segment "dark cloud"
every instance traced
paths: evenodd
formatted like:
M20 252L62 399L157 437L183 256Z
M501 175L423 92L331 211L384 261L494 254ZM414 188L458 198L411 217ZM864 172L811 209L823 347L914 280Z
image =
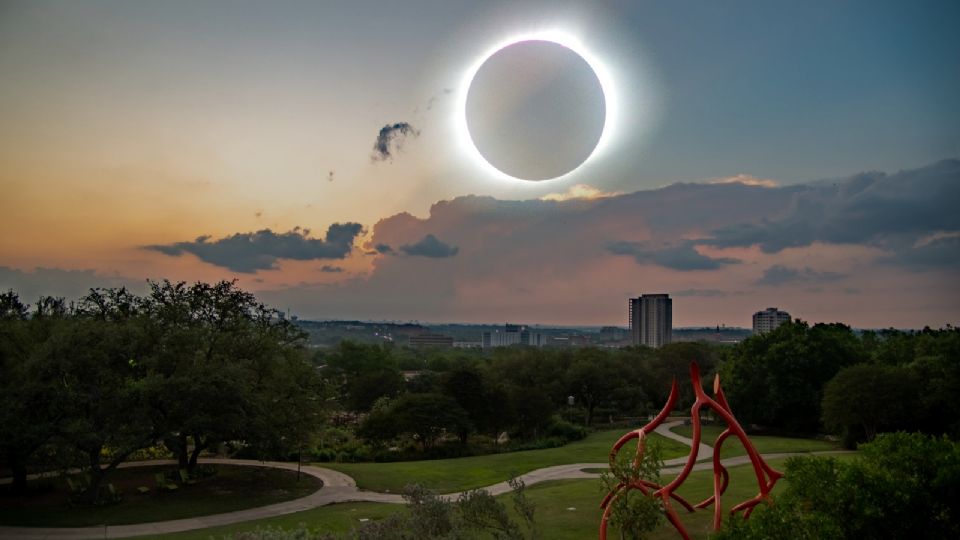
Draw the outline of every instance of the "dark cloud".
M895 254L880 260L886 264L894 264L916 270L921 270L933 268L945 268L960 269L960 236L947 236L938 238L912 246L901 248Z
M790 268L782 265L775 265L765 270L762 278L756 282L760 285L770 285L774 286L789 283L820 283L836 281L848 276L838 273L826 271L817 271L809 267L805 267L801 269Z
M329 265L325 265L320 268L320 272L329 273L341 273L345 270L342 267Z
M385 125L379 132L374 145L371 159L374 161L382 161L391 160L397 152L402 147L404 140L408 137L415 137L419 135L419 131L407 122L398 122L398 123Z
M392 253L393 252L392 248L388 245L383 243L379 243L374 246L374 248L377 253L384 254Z
M946 160L924 168L901 171L890 175L878 172L861 173L843 180L820 182L794 189L787 212L775 217L759 208L759 219L717 227L707 243L722 247L759 246L765 253L776 253L787 248L808 246L815 242L838 244L866 244L893 251L901 251L921 237L937 231L960 231L960 214L955 207L960 198L960 160Z
M413 244L402 245L399 249L408 255L413 256L419 256L437 258L443 258L455 256L460 251L458 247L449 245L441 241L431 234L427 234L419 241Z
M151 245L143 248L172 256L179 256L189 252L206 262L238 272L248 273L275 268L277 259L309 260L320 259L343 259L352 252L354 239L363 231L359 223L336 223L330 225L323 240L309 237L310 230L297 227L285 233L276 233L268 229L247 233L239 233L211 242L209 236L202 236L191 242L180 242L164 245Z
M625 242L621 241L608 244L607 248L612 254L632 256L639 264L653 264L680 271L715 270L727 265L740 263L739 260L731 258L714 258L703 255L696 251L694 242L685 241L675 245L656 247L646 242Z

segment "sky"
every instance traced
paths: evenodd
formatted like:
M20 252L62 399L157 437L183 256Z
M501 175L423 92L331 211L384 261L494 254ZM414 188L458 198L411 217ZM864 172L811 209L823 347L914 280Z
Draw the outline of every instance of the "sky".
M0 286L31 300L44 293L75 298L94 286L127 286L143 292L147 279L206 281L233 279L271 305L306 318L626 325L628 297L667 291L674 298L674 326L749 326L752 313L774 305L810 322L843 322L858 327L939 327L960 322L960 68L960 4L951 1L675 2L622 1L546 2L444 0L431 2L21 1L0 0ZM555 68L528 48L517 76L486 79L485 57L519 39L558 39L592 69ZM552 167L584 144L596 147L580 165L558 178L538 182L513 179L482 158L477 148L496 144L525 167ZM469 89L488 99L466 119ZM592 88L587 94L563 94L566 80ZM502 122L490 135L483 135L479 121Z

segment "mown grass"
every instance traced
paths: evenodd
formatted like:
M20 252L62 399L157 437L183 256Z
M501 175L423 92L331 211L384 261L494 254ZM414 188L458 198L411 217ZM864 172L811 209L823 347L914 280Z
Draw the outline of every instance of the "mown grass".
M172 470L170 466L155 466L118 469L107 479L121 494L123 499L119 503L94 506L83 504L68 504L68 491L63 480L57 479L45 490L37 490L25 496L15 496L5 493L0 499L0 524L20 526L75 527L144 523L202 516L258 507L306 496L322 486L320 480L304 474L298 482L296 472L269 468L220 465L216 475L192 485L181 485L178 490L171 492L158 492L154 478L155 473ZM139 486L151 487L150 493L142 495L135 490Z
M319 463L315 465L340 471L353 477L361 489L385 492L400 492L406 484L416 483L439 493L449 493L488 486L540 468L571 463L606 463L611 446L628 430L618 429L592 433L582 440L556 448L515 452L452 459L387 463ZM682 456L690 450L687 446L654 434L650 439L660 442L665 459Z
M748 437L758 451L763 454L794 452L806 453L811 452L839 450L839 446L831 442L814 439L779 437L774 436L757 435ZM721 458L727 458L746 454L745 448L736 436L732 435L725 440L721 449ZM725 427L713 425L702 426L702 443L712 446ZM692 437L693 431L692 426L678 426L671 429L674 433L687 437Z
M556 540L577 540L596 537L601 514L599 504L604 494L600 480L563 480L547 482L527 487L527 497L536 504L535 518L541 538ZM362 524L361 519L379 519L403 510L401 506L375 503L350 503L329 506L285 516L189 532L143 538L162 540L204 540L220 538L225 535L269 526L295 530L300 524L309 529L331 532L342 532ZM727 509L757 493L757 485L752 469L748 464L729 468L731 478L730 486L722 499L723 508ZM689 476L679 493L693 503L698 502L712 494L712 471L696 471ZM712 530L712 508L689 514L679 508L680 516L694 539L706 539ZM656 540L665 540L677 538L676 530L664 520L651 537ZM768 462L782 471L785 458ZM788 480L782 479L775 488L774 495L783 490ZM497 498L511 508L510 493ZM839 459L854 459L853 453L835 456Z

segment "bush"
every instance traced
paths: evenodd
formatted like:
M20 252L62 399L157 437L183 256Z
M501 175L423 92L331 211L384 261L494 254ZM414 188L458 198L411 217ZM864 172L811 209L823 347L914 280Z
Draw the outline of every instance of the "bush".
M960 538L960 444L945 438L935 438L916 433L879 434L873 442L862 445L861 458L849 463L830 458L805 457L789 459L786 466L787 489L769 505L761 505L749 520L728 519L718 539L754 539L771 538L794 539L924 538Z
M587 436L587 430L583 427L572 423L555 416L545 430L545 434L549 437L559 438L565 441L570 442L580 440Z

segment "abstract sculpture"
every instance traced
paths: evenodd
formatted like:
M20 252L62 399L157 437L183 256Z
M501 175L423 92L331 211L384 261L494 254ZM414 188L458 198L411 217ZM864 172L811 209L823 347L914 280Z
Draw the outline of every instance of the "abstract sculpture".
M732 507L730 511L731 516L742 510L745 519L749 517L754 507L762 501L766 500L777 481L783 474L770 467L759 454L732 413L720 386L719 375L714 378L714 400L707 396L701 385L699 367L694 361L690 366L690 374L696 400L691 409L691 419L693 427L692 447L682 470L674 480L664 486L648 480L638 479L618 483L604 499L601 505L603 512L599 534L600 540L606 540L608 522L615 502L626 491L635 489L661 500L665 514L682 538L689 540L689 536L670 500L677 502L690 512L714 505L713 529L720 530L722 511L720 501L729 484L729 474L720 461L720 452L723 442L732 434L739 438L747 452L755 472L759 488L757 495ZM713 495L696 505L692 505L674 492L686 479L696 463L701 439L700 411L705 406L711 409L728 425L714 443L712 460L714 481ZM639 429L626 434L615 443L610 453L610 462L613 469L618 451L631 439L637 439L637 453L633 463L637 465L642 457L645 447L645 437L663 423L676 403L679 391L676 379L674 379L668 401L662 410L651 422Z

